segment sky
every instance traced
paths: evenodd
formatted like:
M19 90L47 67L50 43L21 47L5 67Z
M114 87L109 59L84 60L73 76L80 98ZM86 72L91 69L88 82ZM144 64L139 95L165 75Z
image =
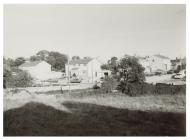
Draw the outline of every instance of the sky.
M98 57L103 60L106 60L113 56L121 57L125 54L143 56L148 55L161 54L171 58L180 57L184 57L186 53L185 35L186 31L185 22L185 5L173 4L175 5L168 5L164 4L160 5L157 4L143 5L73 5L20 5L4 5L4 56L14 58L21 56L26 57L36 54L39 50L57 51L64 54L69 54L69 56L76 55L82 57L87 56L94 57Z

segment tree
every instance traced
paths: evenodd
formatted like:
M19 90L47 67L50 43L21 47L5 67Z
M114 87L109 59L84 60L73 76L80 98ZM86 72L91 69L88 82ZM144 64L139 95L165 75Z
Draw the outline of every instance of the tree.
M145 81L144 67L139 63L137 58L136 57L132 57L126 56L120 60L118 68L119 74L119 84L118 89L122 91L122 93L128 94L128 95L132 96L136 94L137 93L133 92L135 87L140 85L141 84ZM135 85L137 86L134 86Z
M9 58L6 59L4 56L3 60L3 64L5 64L9 66L10 67L14 67L15 64L13 59Z
M17 67L24 63L26 61L24 57L20 57L16 58L16 60L14 61L14 65Z
M46 61L50 64L51 64L51 65L54 70L63 71L64 73L65 69L65 65L68 61L68 60L67 56L58 52L52 52L54 51L50 52L49 51L49 56L48 56Z
M107 61L107 64L103 64L101 67L102 69L111 70L113 73L116 68L117 68L118 64L117 59L118 61L117 57L112 57L111 59Z
M120 75L122 79L123 77L123 79L128 81L129 82L144 82L145 80L144 67L139 63L137 58L135 57L125 57L121 59L119 65Z
M102 64L101 67L101 69L105 70L109 70L109 65L107 64Z
M111 63L112 65L116 65L117 63L118 58L116 57L112 57L111 59Z
M77 60L81 58L78 56L74 56L73 55L72 60Z
M36 55L41 59L39 60L46 60L49 55L49 51L45 50L43 50L39 51Z
M118 70L117 71L118 67L118 60L117 62L118 58L116 57L112 57L110 61L109 60L110 64L109 63L110 67L110 71L111 70L113 75L115 75L116 74Z
M41 59L41 57L37 55L34 55L30 57L30 61L40 61Z
M91 59L91 57L86 56L82 59Z

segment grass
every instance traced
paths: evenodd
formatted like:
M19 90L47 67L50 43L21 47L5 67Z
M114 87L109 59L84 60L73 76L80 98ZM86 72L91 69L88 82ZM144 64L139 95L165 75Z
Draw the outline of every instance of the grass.
M25 92L18 94L4 96L4 136L186 136L186 131L185 94L175 95L151 95L134 97L130 97L120 93L105 94L95 93L91 90L77 90L69 94L58 91L46 92L24 96L20 96Z
M21 107L16 109L12 109L4 112L4 136L186 136L185 127L185 113L154 112L140 111L134 111L126 109L121 109L115 108L86 103L66 102L62 104L72 112L70 113L58 110L50 106L47 106L43 104L33 102L25 105Z

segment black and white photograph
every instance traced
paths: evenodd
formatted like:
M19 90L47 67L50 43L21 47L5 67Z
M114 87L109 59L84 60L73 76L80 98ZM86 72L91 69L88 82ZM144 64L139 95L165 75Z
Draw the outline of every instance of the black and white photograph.
M3 137L16 136L131 136L186 136L186 4L4 4L3 7L3 71L3 114Z

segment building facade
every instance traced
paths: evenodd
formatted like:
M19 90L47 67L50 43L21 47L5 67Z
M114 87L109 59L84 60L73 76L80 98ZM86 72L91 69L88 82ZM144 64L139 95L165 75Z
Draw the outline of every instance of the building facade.
M180 59L182 58L178 58L171 60L171 69L174 70L181 69L185 69L186 67L186 58Z
M145 73L154 73L158 71L166 72L170 70L171 68L171 63L169 58L165 56L158 54L159 55L148 56L140 58L139 61L141 64L145 69Z
M104 72L101 69L101 63L98 59L94 58L95 59L89 58L85 58L87 59L82 59L72 60L68 62L70 63L66 64L66 76L71 78L76 77L80 79L85 82L97 82L101 79L100 78L104 76Z
M61 72L55 72L51 71L51 65L44 61L35 61L31 62L26 62L23 64L19 66L19 69L26 71L35 79L38 80L43 80L52 79L59 78L63 75L62 74Z

